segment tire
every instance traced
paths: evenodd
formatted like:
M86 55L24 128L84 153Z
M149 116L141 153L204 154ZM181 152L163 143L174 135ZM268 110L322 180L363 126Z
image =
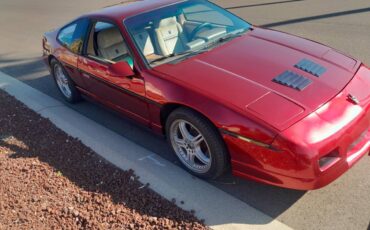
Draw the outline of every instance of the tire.
M73 104L78 102L81 101L81 95L80 93L75 86L74 82L72 80L61 64L56 60L52 59L50 63L51 68L51 72L53 76L54 81L61 95L62 95L63 99L69 103Z
M215 126L206 118L194 111L186 108L178 108L170 114L166 122L166 129L167 139L174 152L186 170L198 177L205 179L215 179L223 174L229 168L229 155L225 144L221 136Z

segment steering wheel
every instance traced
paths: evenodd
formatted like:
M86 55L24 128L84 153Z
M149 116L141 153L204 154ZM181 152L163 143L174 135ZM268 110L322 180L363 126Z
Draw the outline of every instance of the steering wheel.
M211 28L213 28L212 24L211 24L207 22L203 23L197 26L192 32L190 36L190 40L192 41L199 31L200 31L205 28L213 29Z

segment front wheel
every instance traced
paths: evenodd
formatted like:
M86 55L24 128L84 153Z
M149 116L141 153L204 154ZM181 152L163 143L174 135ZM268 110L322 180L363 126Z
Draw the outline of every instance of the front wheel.
M213 179L218 177L223 174L228 167L228 154L224 143L216 128L205 118L192 110L184 108L179 108L170 114L166 123L166 131L169 142L178 158L188 171L197 176L206 179Z
M80 101L81 100L81 96L74 84L74 83L68 75L61 64L57 61L53 59L50 64L51 65L52 73L53 77L58 88L63 97L67 102L71 103L75 103Z

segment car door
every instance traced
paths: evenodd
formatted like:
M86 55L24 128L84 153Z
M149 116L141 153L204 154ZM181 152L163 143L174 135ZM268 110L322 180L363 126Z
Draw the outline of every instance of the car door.
M119 29L115 24L101 21L94 21L91 27L85 48L84 54L79 57L78 61L78 65L81 75L86 83L86 89L90 95L103 103L128 116L145 124L149 124L148 106L145 96L145 83L143 78L135 71L136 76L125 77L121 77L111 73L110 67L113 63L126 61L134 70L134 60L122 35Z
M83 18L75 21L69 24L61 29L57 36L57 40L62 46L58 51L58 59L62 64L69 75L75 83L79 86L84 88L85 84L79 73L77 65L79 56L82 50L84 40L85 40L88 28L89 23L89 19Z

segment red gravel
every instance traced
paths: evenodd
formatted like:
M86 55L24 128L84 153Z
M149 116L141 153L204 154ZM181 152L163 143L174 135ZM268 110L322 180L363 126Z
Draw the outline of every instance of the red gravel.
M154 192L147 185L143 186L138 180L133 171L123 171L115 167L101 158L79 141L69 136L57 128L48 120L41 117L4 92L0 91L0 229L144 229L206 229L206 227L189 212L183 210Z

